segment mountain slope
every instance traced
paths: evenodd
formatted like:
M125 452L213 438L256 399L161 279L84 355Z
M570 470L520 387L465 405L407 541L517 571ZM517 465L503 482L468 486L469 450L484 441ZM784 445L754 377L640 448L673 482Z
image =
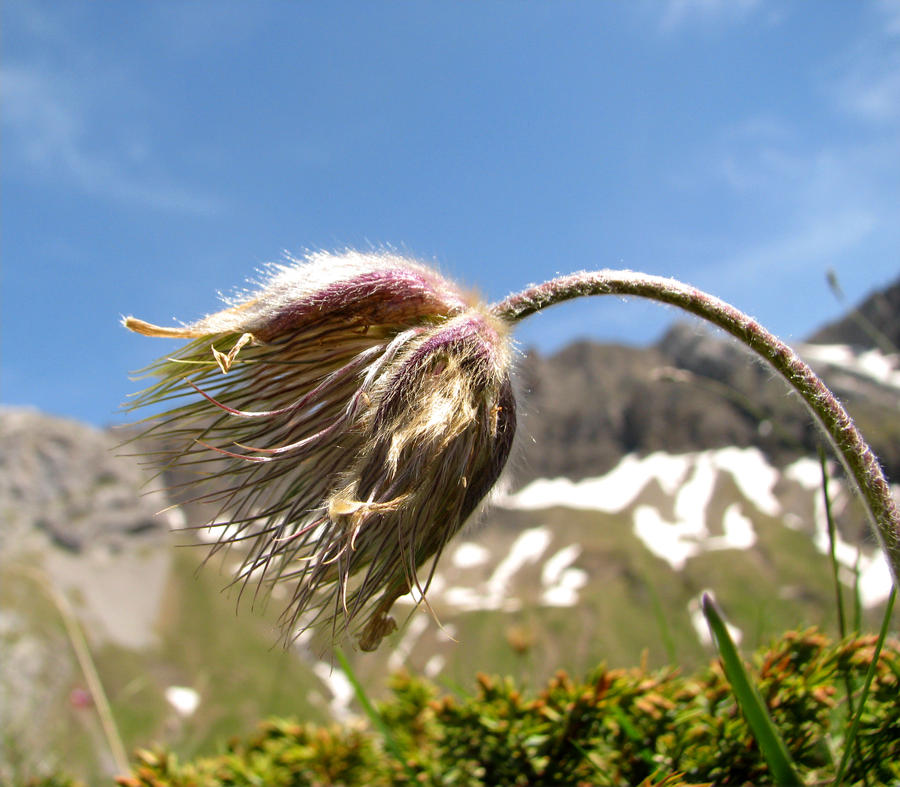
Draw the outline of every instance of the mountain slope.
M580 341L549 357L530 351L519 366L518 380L521 392L521 439L514 464L513 481L518 486L540 477L584 478L609 471L623 455L661 450L677 453L730 446L757 447L781 466L816 451L823 439L802 402L743 346L692 323L676 324L654 347L636 348ZM803 345L796 348L833 389L871 442L889 477L900 480L900 364L897 356L886 356L877 350L855 350L847 346Z
M808 342L816 344L838 344L849 345L862 349L872 349L877 348L888 353L897 352L900 345L900 279L887 287L871 294L860 304L843 317L822 327L809 337Z

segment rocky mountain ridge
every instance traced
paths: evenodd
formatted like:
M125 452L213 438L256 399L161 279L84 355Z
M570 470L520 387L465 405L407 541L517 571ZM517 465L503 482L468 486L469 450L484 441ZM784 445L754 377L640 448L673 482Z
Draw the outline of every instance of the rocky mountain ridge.
M838 344L849 345L862 350L877 348L888 354L898 352L900 345L900 278L888 286L870 294L857 306L840 318L823 326L808 337L807 342L813 344ZM833 279L832 288L840 291L839 285Z

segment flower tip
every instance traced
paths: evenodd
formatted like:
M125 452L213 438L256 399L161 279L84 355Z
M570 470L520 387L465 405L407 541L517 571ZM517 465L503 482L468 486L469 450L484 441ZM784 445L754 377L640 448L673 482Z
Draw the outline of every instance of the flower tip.
M158 326L131 316L121 318L121 324L130 331L146 336L172 338L191 338L199 335L189 328L179 328Z
M361 633L358 638L358 643L361 650L365 652L371 652L376 650L385 637L397 630L397 625L395 619L384 612L378 611L370 619Z

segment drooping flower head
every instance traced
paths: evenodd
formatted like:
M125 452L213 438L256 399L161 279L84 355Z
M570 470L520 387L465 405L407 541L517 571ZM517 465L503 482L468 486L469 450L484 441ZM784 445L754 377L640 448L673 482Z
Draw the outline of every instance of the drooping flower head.
M137 397L131 408L187 396L190 401L153 420L146 434L159 437L165 466L197 473L195 500L216 506L209 524L227 525L212 551L242 541L248 546L237 580L256 583L257 589L289 581L293 596L283 618L287 634L309 626L330 627L332 638L352 631L363 649L371 650L396 626L388 614L394 600L414 589L422 597L430 580L418 573L458 531L496 481L508 457L515 429L515 403L510 384L511 345L506 324L427 266L392 254L316 254L287 265L271 266L258 290L235 298L226 309L182 328L163 328L128 316L125 327L145 335L194 339L174 356L159 360L145 371L161 379Z

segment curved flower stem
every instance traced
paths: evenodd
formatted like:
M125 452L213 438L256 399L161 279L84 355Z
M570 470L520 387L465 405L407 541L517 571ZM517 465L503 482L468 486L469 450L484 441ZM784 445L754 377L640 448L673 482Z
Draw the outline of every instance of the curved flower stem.
M849 474L856 482L891 571L895 587L900 587L900 516L889 486L877 459L845 410L833 394L791 348L765 329L755 320L729 304L707 293L673 279L627 271L603 270L592 272L581 272L557 278L509 296L490 308L496 316L512 324L546 307L578 297L593 295L629 295L642 297L677 306L718 326L752 349L773 367L802 398L829 438Z

